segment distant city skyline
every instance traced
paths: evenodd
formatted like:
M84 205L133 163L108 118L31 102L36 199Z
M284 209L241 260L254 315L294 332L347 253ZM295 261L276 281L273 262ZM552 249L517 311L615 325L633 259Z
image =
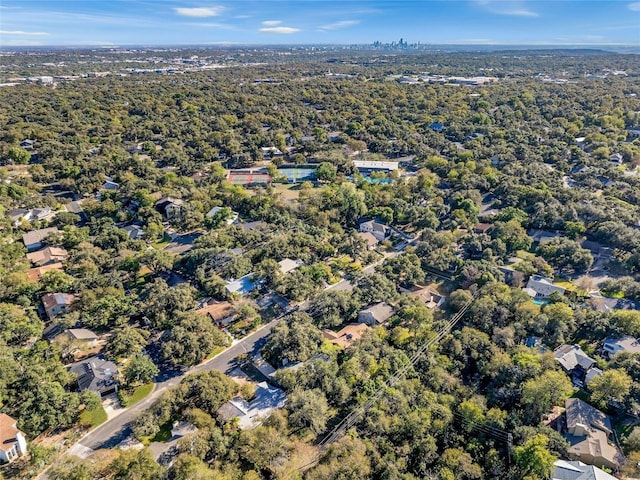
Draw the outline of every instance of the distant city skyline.
M407 43L481 45L640 45L640 1L578 1L472 0L385 0L233 0L211 1L173 0L3 0L0 6L0 47L21 46L66 46L254 44L366 44L379 41L384 43L404 39Z

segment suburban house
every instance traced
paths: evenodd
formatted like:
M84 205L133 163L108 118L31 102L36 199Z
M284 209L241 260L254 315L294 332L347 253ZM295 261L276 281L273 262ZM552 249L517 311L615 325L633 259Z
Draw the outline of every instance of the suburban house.
M250 273L238 279L228 281L224 288L230 293L237 293L242 296L246 296L258 287L259 283L253 280L254 273Z
M236 397L222 405L216 412L219 419L226 423L237 419L238 425L241 429L247 429L252 428L260 424L264 418L270 415L273 410L283 408L286 404L287 399L284 391L275 387L269 385L265 382L260 382L256 387L254 398L250 403L241 397Z
M127 233L129 239L137 240L141 240L145 238L145 233L143 227L139 225L130 225L123 228Z
M0 413L0 463L9 463L21 456L27 453L27 443L24 435L16 426L16 420L6 414Z
M46 238L50 234L59 232L58 228L54 227L50 227L42 229L36 230L25 233L22 238L24 244L28 251L35 251L43 246L43 242Z
M362 310L358 314L358 322L371 326L381 325L387 321L394 313L394 308L390 305L384 302L381 302L370 306Z
M613 470L618 470L624 460L624 456L615 443L609 441L613 431L609 417L599 410L577 398L568 398L566 402L566 432L564 436L571 446L567 450L569 458L588 464Z
M270 146L268 147L261 147L262 154L265 159L269 159L275 157L279 157L283 156L283 152L276 147L274 146Z
M27 259L33 264L37 266L42 266L64 262L69 255L65 248L49 246L42 249L27 254Z
M45 220L51 218L54 214L51 208L47 207L42 208L26 209L18 208L7 211L6 214L11 220L14 227L19 227L22 221L26 221L30 222L36 220Z
M175 421L172 426L171 433L171 438L180 438L190 434L195 433L199 430L197 427L191 423L186 421Z
M51 293L44 295L41 299L47 316L50 320L58 315L67 313L70 306L76 299L75 295L64 293Z
M79 344L81 344L85 347L92 347L96 345L98 341L98 335L92 331L88 329L82 328L77 328L75 329L68 329L64 331L64 334L69 341Z
M220 327L226 326L234 320L235 316L235 309L230 302L223 302L211 301L211 303L207 302L201 305L195 312L209 316L207 317L215 324Z
M446 301L446 297L438 292L434 287L430 286L416 286L411 290L409 291L410 295L416 297L428 308L432 310L443 305Z
M62 271L63 269L63 264L58 262L40 267L30 268L32 269L27 270L27 279L31 282L37 281L46 273L53 270Z
M563 369L574 381L583 382L588 372L596 363L596 361L588 356L578 345L562 345L553 352L555 360L560 364Z
M360 223L359 226L359 232L364 233L370 233L380 242L390 238L392 231L391 227L388 226L375 220L368 220Z
M116 182L110 177L107 177L107 180L103 183L102 188L106 190L108 190L115 191L119 189L120 185Z
M610 155L609 160L613 166L619 166L623 164L624 160L623 155L619 153L614 153Z
M286 258L278 262L279 267L282 274L286 274L302 266L303 262L300 260L295 260Z
M616 478L597 467L578 461L557 460L554 464L554 470L551 476L551 480L617 480Z
M171 197L166 197L157 201L154 206L156 210L162 214L167 220L181 216L183 212L183 208L185 203L183 200Z
M30 150L34 148L34 141L30 139L24 139L24 140L20 142L20 147L24 149Z
M71 365L70 371L77 376L77 384L79 390L90 390L95 392L102 396L117 392L117 378L118 372L116 364L96 356Z
M335 142L339 141L340 138L342 134L343 133L338 131L335 131L327 133L327 140L331 142Z
M323 331L323 337L331 343L340 347L345 348L349 346L354 342L360 339L369 328L365 323L354 323L346 326L337 332L332 331L327 329Z
M538 275L532 275L529 279L524 290L527 294L536 299L547 299L551 293L557 292L564 294L566 289L560 286L553 284L553 280L549 278Z
M229 225L236 223L238 221L239 215L238 213L229 209L231 213L230 217L226 219L226 224ZM207 217L212 218L219 212L225 208L223 207L216 206L211 209L206 215Z
M640 344L637 339L631 336L626 336L619 338L606 338L603 344L603 353L609 358L616 354L621 352L634 353L640 353Z
M473 233L480 234L486 234L493 228L493 224L489 223L477 223L473 228Z
M367 231L363 232L359 232L357 235L365 241L369 250L373 250L378 246L379 242L379 240L370 232Z

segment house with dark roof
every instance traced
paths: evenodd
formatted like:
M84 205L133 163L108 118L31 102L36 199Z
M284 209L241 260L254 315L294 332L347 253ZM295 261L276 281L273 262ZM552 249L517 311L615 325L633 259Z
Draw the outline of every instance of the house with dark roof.
M24 434L18 429L16 420L6 414L0 413L0 463L9 463L20 457L27 453L27 443Z
M183 208L185 204L183 200L171 197L166 197L159 200L155 203L154 208L164 216L167 220L181 216L183 212Z
M362 310L358 314L358 322L371 326L375 326L383 324L394 314L394 308L385 302L379 302L381 303L374 304Z
M77 386L80 391L85 390L90 390L95 392L102 396L117 392L117 386L118 370L116 364L112 362L96 356L71 365L70 372L77 376Z
M601 411L577 398L566 399L566 431L564 435L570 446L566 452L571 460L578 460L586 464L606 468L613 470L618 470L624 461L624 456L613 440L613 429L609 417Z

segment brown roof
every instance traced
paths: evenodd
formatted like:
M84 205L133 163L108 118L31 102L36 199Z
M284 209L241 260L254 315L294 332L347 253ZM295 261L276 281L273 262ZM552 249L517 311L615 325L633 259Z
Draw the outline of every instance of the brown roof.
M27 255L27 259L34 264L39 266L43 266L52 263L64 261L68 257L68 252L64 248L56 247L46 247L42 249L28 254Z
M379 241L378 240L372 233L368 232L359 232L358 235L359 236L365 240L370 248L375 246L378 245Z
M479 223L474 226L473 231L476 233L485 233L489 231L493 226L493 224L487 223Z
M39 280L44 273L54 270L62 271L63 267L62 263L58 262L44 266L30 269L27 272L27 277L29 281L33 282Z
M5 414L0 414L0 450L7 451L11 448L17 443L16 436L21 431L16 428L16 420L12 418Z
M205 305L201 308L196 311L199 313L206 314L215 322L219 322L231 316L236 312L233 306L230 302L216 302L214 303Z
M61 293L50 293L45 295L41 299L45 309L48 312L52 308L58 305L70 305L75 300L75 296L71 294Z
M324 338L328 339L333 344L346 348L353 342L361 338L369 327L365 324L359 323L354 323L346 326L336 333L330 330L324 330L323 333Z
M423 287L417 286L411 291L411 295L416 297L429 308L435 308L443 297L436 289L430 286Z

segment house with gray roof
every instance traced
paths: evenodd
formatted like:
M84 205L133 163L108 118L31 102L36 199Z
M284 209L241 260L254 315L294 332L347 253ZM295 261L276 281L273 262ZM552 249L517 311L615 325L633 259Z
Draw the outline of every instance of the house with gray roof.
M559 363L565 372L578 384L584 381L586 376L589 371L596 363L596 361L590 357L577 345L562 345L553 352L555 360Z
M624 352L631 353L640 353L640 344L636 338L627 335L619 338L607 338L603 343L603 353L609 358L618 353Z
M566 399L566 432L564 436L570 445L567 451L569 458L573 460L578 460L586 464L610 469L615 471L619 469L624 460L624 456L613 440L613 429L609 417L601 411L577 398Z
M551 480L617 480L616 478L597 467L578 461L557 460L554 464L554 469L551 476Z
M29 252L36 250L42 247L44 241L50 234L59 232L58 228L54 227L50 227L42 229L35 230L25 233L22 238L23 242L25 246Z
M102 396L117 392L117 384L118 370L116 364L100 357L96 356L71 365L70 372L77 376L77 385L79 390L90 390L95 392Z
M376 326L385 323L394 313L394 308L385 302L381 302L376 304L371 305L365 309L361 310L358 314L358 322L371 326Z
M256 387L254 398L249 403L241 397L236 397L222 405L217 411L217 415L222 421L227 422L237 419L238 425L241 429L247 429L252 428L260 424L264 418L268 417L273 410L283 408L286 404L287 399L286 394L283 390L269 385L265 382L260 382Z

